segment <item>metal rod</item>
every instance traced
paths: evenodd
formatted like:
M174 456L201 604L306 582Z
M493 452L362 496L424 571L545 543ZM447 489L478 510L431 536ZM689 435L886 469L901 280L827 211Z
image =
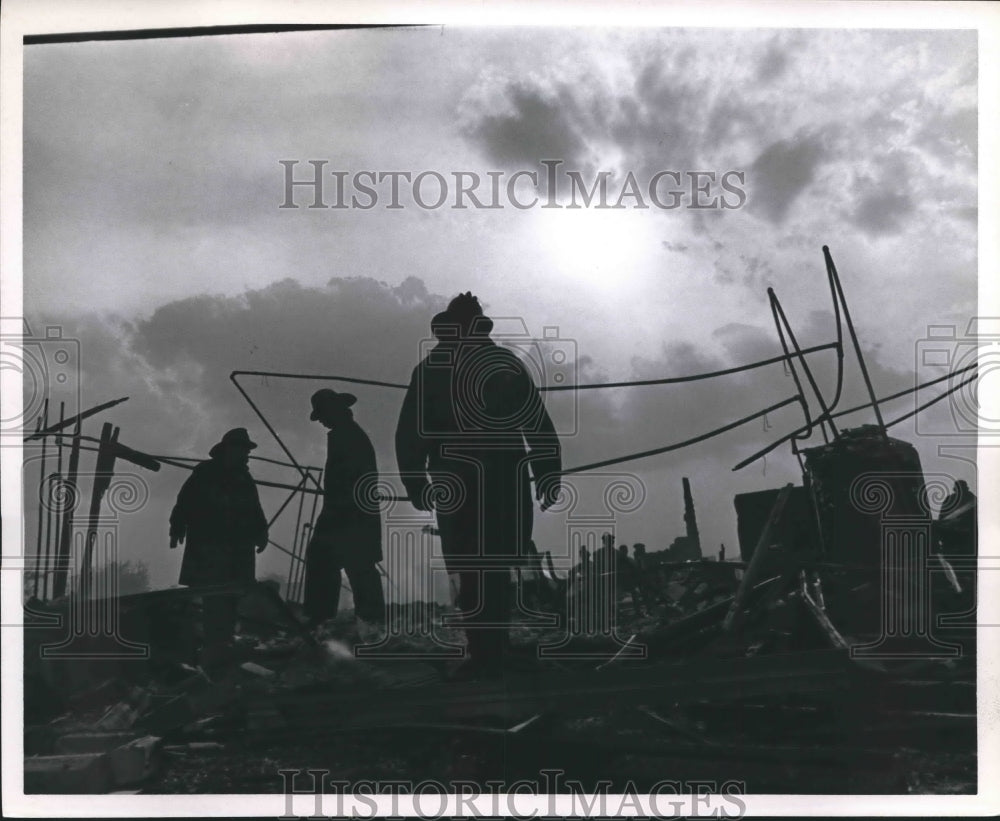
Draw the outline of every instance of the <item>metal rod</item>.
M259 486L299 492L316 496L322 496L322 490L301 487L302 483L296 485L253 479L254 483ZM196 466L173 461L173 457L152 457L166 465L192 471ZM401 501L406 502L410 501L408 496L394 495L390 496L375 496L376 501ZM99 448L81 446L82 450L90 452L99 452ZM85 440L100 441L89 437L81 437ZM308 467L307 470L319 470L314 467ZM59 447L70 447L60 443ZM61 435L57 438L69 438Z
M286 584L286 598L290 598L292 589L294 571L296 567L295 560L299 526L297 520L294 531L292 554L289 563L288 578ZM306 480L304 477L298 486L298 490L292 492L288 495L276 514L272 518L269 524L269 528L280 514L297 494L300 500L300 516L301 514L302 500L306 497L298 491L304 490Z
M772 299L772 311L777 310L788 334L790 341L795 350L805 374L820 406L822 413L817 422L822 426L824 421L829 425L834 437L839 435L830 417L833 406L828 407L809 366L804 356L801 356L800 348L780 302L774 294L773 289L767 289Z
M42 598L46 598L48 568L50 560L50 541L52 530L52 504L51 496L53 475L44 476L45 510L45 521L44 552L41 581ZM55 448L57 459L61 456L61 449ZM48 418L48 400L46 400L45 414ZM43 451L47 440L43 439ZM58 478L58 469L54 476ZM46 427L49 421L46 417Z
M600 383L589 383L572 385L546 386L538 387L541 392L551 392L575 390L591 390L609 388L647 386L693 382L746 371L789 360L793 355L786 354L724 369L683 376L646 380L634 380ZM801 354L809 354L838 347L835 343L826 343L801 350Z
M61 530L61 523L64 512L61 504L56 511L54 526L51 521L47 521L45 551L45 566L42 583L43 599L48 601L53 561L56 555L56 545L52 544L54 532L57 541ZM56 446L57 462L55 476L58 483L62 483L63 459L63 449ZM64 426L65 418L65 402L60 402L59 421L60 427ZM54 489L50 487L50 498ZM48 511L51 513L51 503ZM61 487L56 489L61 491Z
M301 557L297 569L295 596L295 601L300 602L303 596L303 589L305 577L308 571L307 562L307 557ZM302 543L308 544L310 538L313 530L312 523L304 523L302 527Z
M910 388L882 397L878 401L883 404L953 378L977 367L975 362L961 369ZM773 442L745 459L732 468L733 471L738 470L770 452L805 431L807 427L803 426ZM865 403L831 414L831 418L837 418L872 407L870 403ZM917 409L914 414L920 411L949 394L950 390L931 402ZM890 427L908 417L901 417L886 425ZM955 389L964 386L967 382L958 385Z
M25 438L24 442L28 442L38 438L43 438L61 430L75 423L79 426L82 421L87 418L117 405L128 400L129 397L124 397L119 399L110 401L94 407L72 417L63 420L57 425L50 427L46 427Z
M281 545L275 542L269 538L268 540L268 544L289 555L294 555L288 549Z
M41 563L43 531L42 530L44 501L39 493L39 500L35 561L33 583L33 597L37 599L39 590L39 579ZM40 491L45 486L46 448L47 439L43 439L40 465L39 484ZM38 418L36 425L36 430L41 431L48 422L48 400L46 397L43 407L43 415Z
M649 380L632 380L612 382L551 386L540 386L539 390L545 392L580 390L671 384L702 380L754 369L789 359L791 355L774 357L724 369L690 375ZM290 373L284 372L237 370L230 376L257 376L305 380L336 381L407 390L409 385L335 375ZM838 343L827 343L803 349L800 353L807 354L837 348Z
M974 381L978 378L978 373L968 379L954 386L944 393L913 410L885 424L886 429L914 416L929 407L944 399L951 394Z
M276 512L272 516L268 522L269 529L292 500L295 498L296 494L303 490L304 490L305 478L297 486L292 489Z
M886 428L862 352L839 277L828 246L823 245L823 251L828 271L833 279L844 314L845 323L847 327L873 408L883 438L888 439Z
M230 379L242 395L246 401L287 456L303 478L307 477L312 478L311 473L307 473L298 463L277 432L257 406L249 395L239 383L237 377L240 372L235 371L230 374Z
M830 405L831 410L838 405L842 395L844 380L843 326L840 303L834 278L828 269L827 275L837 334L836 348L838 357L836 390Z
M80 434L81 424L78 420L77 429L77 435L73 437L70 454L66 490L68 500L66 506L66 511L63 517L53 580L53 598L61 598L66 592L74 519L74 511L79 498L78 481L78 470L80 455Z
M144 454L150 458L177 467L185 467L191 470L197 464L209 460L203 458L175 455ZM263 462L284 467L296 467L293 464L265 457L251 455L249 460ZM84 436L82 441L100 442L99 438L95 437L88 437ZM67 436L56 432L45 434L57 438ZM193 463L189 465L181 463Z
M782 350L788 358L787 364L796 387L797 393L805 415L808 428L811 432L813 423L802 385L800 381L786 341L783 328L776 307L780 309L777 299L772 288L768 287L767 292L772 313Z
M663 453L682 448L699 442L723 433L754 420L787 405L797 402L801 404L802 400L800 396L793 396L759 411L728 424L692 438L663 447L575 467L562 471L562 475L568 475Z
M306 496L304 493L298 493L299 502L293 536L293 542L291 550L293 557L297 558L299 554L300 535L303 509ZM307 480L303 478L303 486Z
M234 376L257 376L307 380L338 381L357 384L403 389L407 389L408 385L381 381L333 375L309 374L264 371L236 370L231 373L230 377L235 382Z
M301 602L303 593L303 585L305 576L308 571L307 560L307 556L296 556L299 560L296 565L296 581L295 592L296 600ZM312 527L306 523L303 523L300 535L300 543L307 544L312 534Z
M302 537L300 544L304 545L303 551L307 551L308 547L308 540L306 536L307 531L311 535L314 531L319 497L314 495L308 523L303 526ZM307 556L303 556L303 559L299 566L299 587L301 588L305 575L307 571L307 564L306 560ZM321 485L324 481L325 469L318 469L318 481ZM301 599L301 589L298 594Z
M92 591L93 557L94 547L96 543L101 503L104 494L110 484L113 473L115 459L113 445L117 438L118 429L113 427L111 423L104 423L94 476L84 553L80 579L81 587L80 591L82 598L88 598Z

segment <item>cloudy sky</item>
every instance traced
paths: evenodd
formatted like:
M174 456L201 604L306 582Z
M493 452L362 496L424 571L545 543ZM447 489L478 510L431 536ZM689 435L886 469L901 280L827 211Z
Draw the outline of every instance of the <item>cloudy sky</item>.
M228 427L247 426L267 457L282 453L227 379L234 368L324 373L406 383L433 314L460 290L477 293L491 315L521 320L532 335L555 326L574 381L649 379L727 367L780 353L765 292L773 286L804 346L836 338L820 248L831 247L879 394L888 394L945 371L918 364L916 350L929 325L957 324L960 336L977 307L977 40L967 31L433 29L291 33L27 46L24 61L24 310L34 331L56 324L80 343L82 405L128 395L131 400L103 417L121 426L121 441L147 452L201 457ZM309 209L309 192L297 190L298 208L284 208L284 160L292 159L299 180L311 173L308 160L326 160L326 171L476 173L544 172L540 161L557 159L589 181L605 170L615 195L630 172L642 185L659 171L743 172L746 203L734 209L634 208L426 209L405 198L401 209L373 208ZM644 450L699 434L792 395L795 386L780 366L708 382L551 396L569 466ZM617 521L619 540L662 548L682 532L681 476L691 477L705 549L737 548L732 495L800 480L788 446L738 473L730 470L743 456L801 424L801 413L787 408L704 444L608 470L634 474L646 489L646 502ZM122 557L147 561L157 586L175 583L181 556L167 549L167 514L184 474L168 466L148 480L150 501L122 523ZM251 379L244 383L301 460L321 465L324 433L308 420L308 396L320 383ZM384 472L395 470L390 441L402 393L391 388L358 388L357 417L373 436ZM975 482L967 463L937 458L938 439L903 423L892 432L917 443L927 470L945 470ZM539 545L564 552L566 514L536 516ZM586 477L579 515L602 515L600 489L615 477ZM864 386L849 355L843 408L861 401ZM815 355L823 388L833 389L833 356ZM287 559L272 549L259 564L261 573L286 571ZM288 481L293 474L258 465L258 476ZM890 419L913 407L904 399L885 410ZM290 543L290 522L275 527L275 540ZM280 497L265 493L265 507L275 511ZM539 381L556 376L550 357ZM947 408L929 417L941 429ZM847 425L872 421L859 413Z

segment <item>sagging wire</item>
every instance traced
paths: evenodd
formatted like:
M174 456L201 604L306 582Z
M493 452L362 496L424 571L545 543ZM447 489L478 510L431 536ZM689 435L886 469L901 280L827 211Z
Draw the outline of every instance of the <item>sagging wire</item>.
M976 362L960 369L904 390L879 398L878 402L882 404L895 400L945 381L950 380L977 367ZM736 471L761 458L805 430L804 426L773 442L735 465L731 470ZM908 418L915 415L973 381L974 377L951 388L943 394L928 402L913 411L886 424L886 428L891 427ZM872 407L872 403L863 403L831 414L831 418L837 418Z

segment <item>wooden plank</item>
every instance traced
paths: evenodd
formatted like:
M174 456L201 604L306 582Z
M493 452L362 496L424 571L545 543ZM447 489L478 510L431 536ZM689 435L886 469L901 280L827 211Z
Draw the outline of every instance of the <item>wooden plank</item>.
M406 700L395 699L384 692L273 695L250 706L250 711L275 709L284 721L284 732L295 734L329 732L332 728L394 726L419 720L434 723L453 723L470 719L572 709L607 711L609 704L657 703L661 701L690 702L706 699L730 700L759 695L779 695L794 692L824 692L846 687L853 672L846 652L822 651L727 660L709 659L683 664L661 664L627 668L609 667L597 673L550 673L531 676L511 676L502 681L451 683L408 691Z
M29 794L99 794L108 792L114 783L107 753L87 753L76 755L62 755L31 757L26 758L24 762L24 793Z
M734 632L743 624L743 613L748 595L764 568L766 556L771 548L771 534L781 519L793 486L790 482L781 489L759 538L743 577L722 625L723 632Z

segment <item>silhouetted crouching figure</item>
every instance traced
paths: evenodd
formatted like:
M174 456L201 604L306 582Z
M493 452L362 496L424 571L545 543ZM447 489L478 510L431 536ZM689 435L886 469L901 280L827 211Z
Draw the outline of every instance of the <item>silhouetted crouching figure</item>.
M513 352L496 344L488 337L493 323L484 315L477 299L468 292L453 299L447 310L433 319L431 328L439 342L415 368L400 413L395 440L398 465L411 502L420 510L435 509L443 554L450 573L460 573L459 605L464 612L470 673L499 673L508 646L511 586L510 569L528 563L533 519L532 480L544 510L560 495L561 448L550 417L526 368Z
M306 569L304 611L313 624L337 616L341 585L341 570L346 571L353 595L356 617L375 624L384 623L385 605L381 580L377 565L382 558L381 540L382 536L381 516L374 498L374 488L378 480L375 453L368 435L354 419L352 410L357 398L351 394L322 389L313 394L311 419L329 428L324 476L323 506L306 552Z
M248 469L249 452L257 446L250 439L246 428L237 428L227 432L210 451L210 459L197 465L182 487L170 517L170 548L186 542L179 582L190 587L255 581L255 546L258 554L267 546L268 525L260 503L257 487ZM205 647L211 654L231 639L235 628L238 598L230 595L205 596L203 602Z

